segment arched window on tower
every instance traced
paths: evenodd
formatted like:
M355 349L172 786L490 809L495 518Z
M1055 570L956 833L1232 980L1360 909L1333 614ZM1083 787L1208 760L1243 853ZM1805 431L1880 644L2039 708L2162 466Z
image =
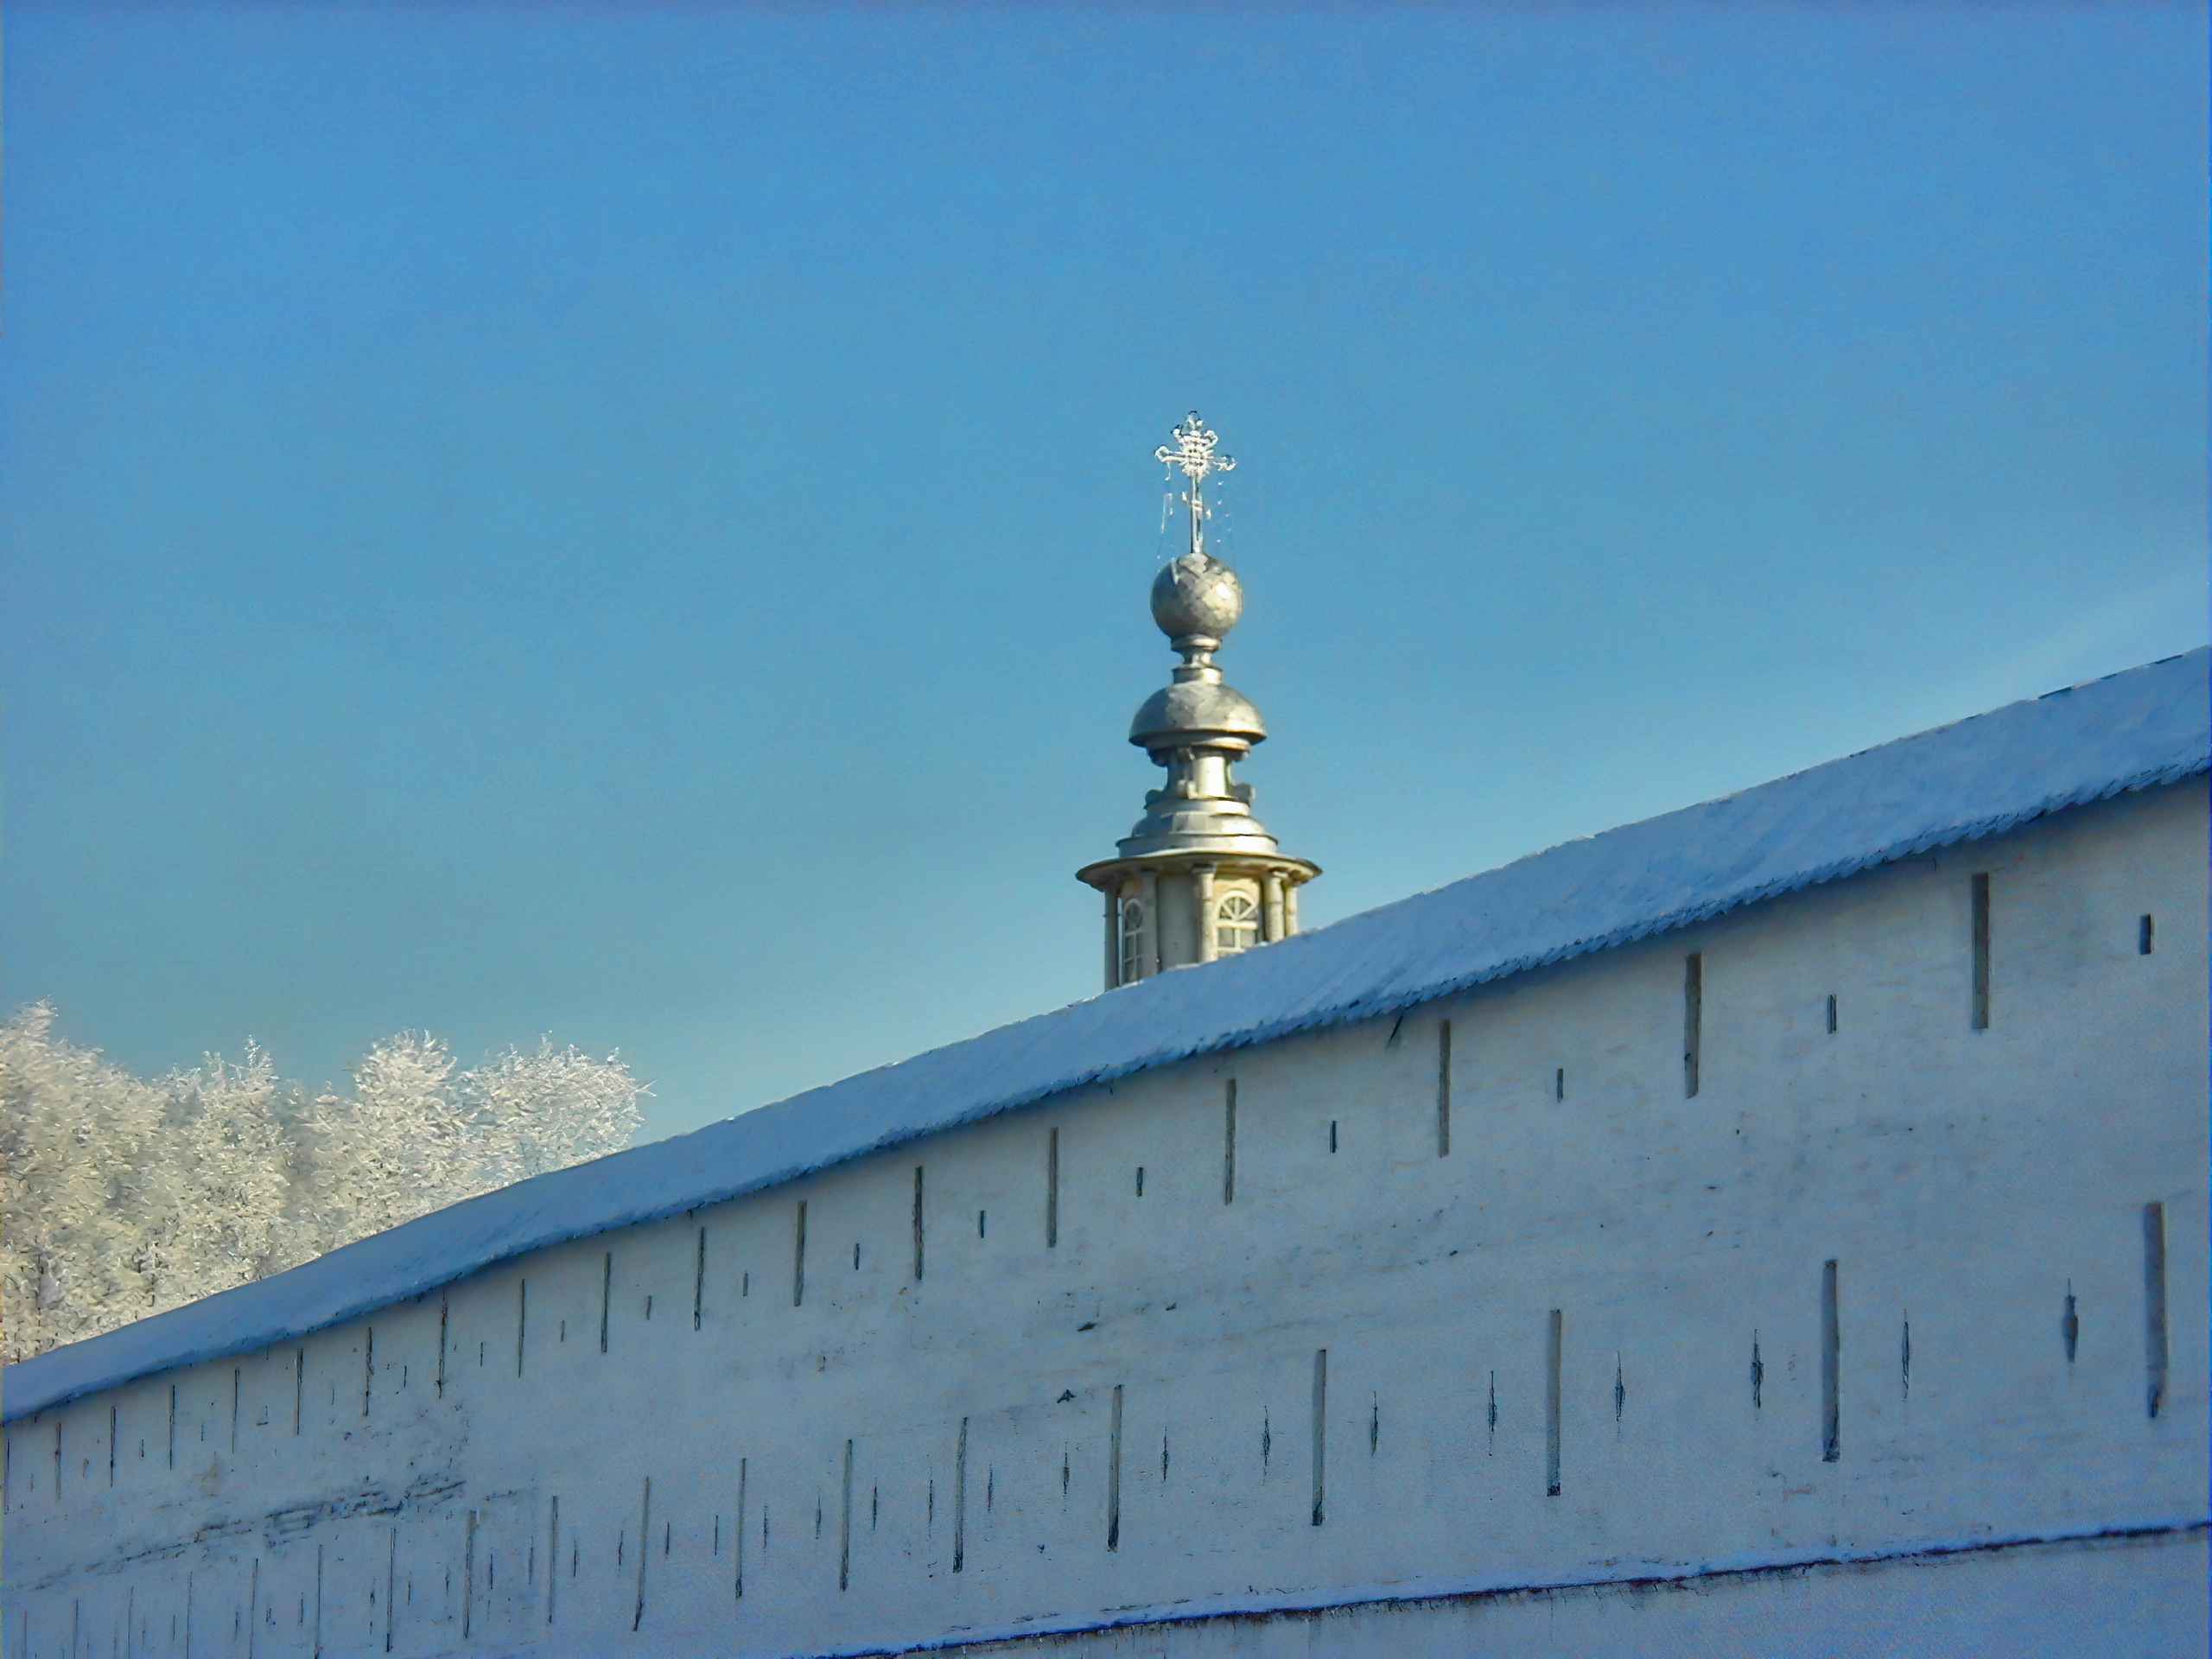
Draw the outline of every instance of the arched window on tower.
M1216 906L1216 946L1217 954L1229 954L1251 948L1259 942L1259 907L1253 899L1243 893L1232 891L1224 895Z
M1145 914L1143 903L1135 898L1122 899L1120 916L1120 980L1124 984L1134 982L1143 976L1143 969L1147 958L1145 949Z

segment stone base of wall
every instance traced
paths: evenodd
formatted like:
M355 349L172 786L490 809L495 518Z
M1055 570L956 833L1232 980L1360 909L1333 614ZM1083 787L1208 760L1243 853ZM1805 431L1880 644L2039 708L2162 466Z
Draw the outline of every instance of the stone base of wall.
M2202 1528L1913 1555L1876 1561L1716 1573L1682 1580L1585 1586L1357 1605L1313 1611L1223 1616L940 1649L957 1656L1039 1655L1064 1659L1649 1659L1649 1656L1834 1656L1834 1659L1939 1654L1948 1659L2074 1659L2093 1653L2107 1659L2202 1659L2208 1648L2208 1548Z

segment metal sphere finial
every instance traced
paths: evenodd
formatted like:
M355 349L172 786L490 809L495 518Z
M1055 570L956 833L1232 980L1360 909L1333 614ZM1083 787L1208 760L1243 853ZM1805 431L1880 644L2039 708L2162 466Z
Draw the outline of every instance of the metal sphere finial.
M1244 595L1236 572L1227 564L1200 550L1179 556L1158 573L1151 588L1150 606L1156 625L1181 649L1211 652L1241 618Z

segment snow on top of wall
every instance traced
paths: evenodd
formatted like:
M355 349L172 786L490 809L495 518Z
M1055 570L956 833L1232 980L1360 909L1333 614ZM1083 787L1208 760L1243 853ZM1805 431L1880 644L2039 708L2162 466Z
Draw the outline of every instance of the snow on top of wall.
M261 1349L352 1319L535 1249L736 1198L947 1128L1178 1061L1329 1026L1377 1017L1527 969L1636 940L1879 864L2005 830L2047 813L2206 772L2212 739L2205 648L1889 743L1725 798L1570 842L1261 950L1132 985L669 1139L505 1187L365 1239L299 1267L9 1367L0 1379L7 1421L158 1371Z

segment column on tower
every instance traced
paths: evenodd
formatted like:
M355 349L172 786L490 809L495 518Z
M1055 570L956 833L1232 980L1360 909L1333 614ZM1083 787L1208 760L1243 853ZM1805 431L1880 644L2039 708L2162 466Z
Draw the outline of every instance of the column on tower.
M1104 946L1105 982L1109 988L1124 982L1122 938L1122 899L1116 887L1109 886L1103 889L1105 931Z

